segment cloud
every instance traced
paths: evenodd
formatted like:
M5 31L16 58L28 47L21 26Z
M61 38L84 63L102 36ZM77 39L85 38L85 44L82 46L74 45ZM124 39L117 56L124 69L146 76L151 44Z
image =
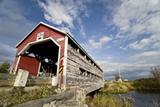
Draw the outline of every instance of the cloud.
M158 42L160 42L159 40L156 40L156 38L159 38L160 30L160 29L158 29L160 26L160 6L160 1L158 0L121 0L121 5L115 10L117 10L113 18L113 23L119 28L119 32L116 37L116 38L122 40L119 42L127 42L130 48L137 49L142 49L148 47L148 46L152 48L155 47ZM139 41L136 40L138 39Z
M33 27L34 23L26 18L24 14L24 11L20 4L18 2L9 0L1 0L0 3L0 26L1 24L0 31L0 36L1 40L0 45L0 62L5 58L11 62L13 60L15 53L15 47L16 43L18 43L32 27Z
M102 68L104 72L104 75L105 79L114 79L114 75L117 74L118 74L119 69L121 73L122 75L122 76L128 79L135 79L144 77L148 77L150 75L150 71L151 67L156 66L153 64L149 64L145 63L141 64L135 63L129 63L119 62L119 63L112 61L102 60L98 60L97 62Z
M6 0L2 0L0 3L0 26L1 24L0 31L0 36L3 38L9 39L8 38L12 39L12 41L16 42L15 39L18 41L18 39L22 38L27 31L28 33L28 30L32 28L34 24L33 23L33 22L29 20L24 16L24 12L21 6L15 1ZM14 5L14 9L13 7Z
M112 40L109 36L104 36L98 39L100 40L97 41L93 39L88 40L88 45L93 47L94 48L98 49L99 48L103 48L101 47L107 43Z
M122 70L130 68L133 70L139 68L144 68L149 67L149 68L153 66L154 66L154 64L142 63L143 64L135 63L129 63L119 62L119 63L111 61L99 60L97 62L102 68L105 72L112 71L118 71L120 66L120 69L124 69Z
M153 35L147 38L145 38L139 41L137 41L133 43L129 44L129 48L136 49L142 49L140 50L147 49L151 49L152 48L153 49L160 48L160 37L157 33L157 35Z
M77 21L79 25L79 31L82 36L82 37L86 37L86 33L81 19L79 18L77 18Z
M39 1L38 2L39 6L43 9L44 14L44 18L48 21L54 24L65 27L68 27L69 31L74 26L74 22L77 18L80 26L80 33L84 34L84 29L83 29L80 17L80 16L82 13L84 17L86 13L86 8L85 3L88 1L84 1L64 0L59 1L55 0L46 0L45 2Z
M118 70L118 65L122 66L122 71L126 76L131 77L135 77L149 75L150 67L157 66L160 64L160 61L158 60L160 56L160 51L159 53L160 45L160 15L160 9L159 4L160 6L160 1L158 0L121 0L121 4L120 2L118 6L117 4L116 6L112 13L113 15L112 23L116 26L116 31L115 29L116 34L112 41L117 46L121 49L125 50L126 54L128 54L128 58L127 59L122 56L119 56L122 58L120 59L125 58L123 59L129 63L125 63L123 60L118 63L113 60L109 62L104 60L99 62L101 63L100 64L104 70L106 74L106 76L110 76L109 78L113 77L113 74L117 72Z
M0 43L0 62L5 59L9 61L12 61L14 56L15 56L16 50L15 48L10 46L6 44Z
M160 64L160 60L158 60L160 57L160 51L156 50L158 51L147 51L140 53L138 53L134 55L131 57L129 58L132 60L138 63L142 63L143 64L144 63L158 65Z

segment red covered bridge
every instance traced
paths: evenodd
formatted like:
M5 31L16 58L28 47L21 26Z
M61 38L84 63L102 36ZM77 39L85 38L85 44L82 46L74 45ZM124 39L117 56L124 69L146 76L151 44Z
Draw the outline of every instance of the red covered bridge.
M97 84L99 89L102 86L103 82L103 72L102 70L96 63L87 53L75 40L70 34L42 22L40 22L37 26L22 39L16 46L17 51L15 59L12 68L13 68L11 72L15 74L17 73L18 69L23 69L28 71L30 75L37 76L47 76L51 77L56 76L58 79L58 86L62 87L62 84L66 89L66 85L67 87L74 86L78 86L76 85L83 87L89 86L88 89L91 84Z

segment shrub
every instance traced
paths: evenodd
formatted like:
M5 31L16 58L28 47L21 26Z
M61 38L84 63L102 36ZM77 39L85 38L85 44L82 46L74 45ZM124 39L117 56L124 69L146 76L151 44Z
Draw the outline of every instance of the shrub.
M134 89L134 88L130 82L111 82L113 83L105 84L104 89L103 87L101 91L106 93L115 94L120 94L129 92L129 91Z
M99 94L95 95L93 99L89 99L88 97L86 102L89 106L90 107L132 107L133 103L133 100L131 98L127 98L120 96L115 96L111 94L101 93L97 93Z
M9 73L9 71L10 65L8 61L4 60L2 63L1 65L0 63L0 73Z
M41 98L46 97L47 97L51 96L55 94L55 89L54 87L42 86L40 88L32 90L33 91L27 91L29 92L24 91L24 88L12 88L14 89L10 92L4 92L0 93L0 105L4 105L11 106L19 104L32 100Z
M151 68L151 74L154 79L159 80L160 78L160 67L153 67L155 68Z

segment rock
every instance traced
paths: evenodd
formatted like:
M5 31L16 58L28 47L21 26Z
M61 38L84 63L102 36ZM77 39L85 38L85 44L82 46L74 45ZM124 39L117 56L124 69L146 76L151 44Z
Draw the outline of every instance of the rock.
M45 104L44 103L43 107L51 107L49 103Z
M50 107L56 107L56 101L52 101L50 104Z
M84 104L84 107L88 107L88 105L86 104Z

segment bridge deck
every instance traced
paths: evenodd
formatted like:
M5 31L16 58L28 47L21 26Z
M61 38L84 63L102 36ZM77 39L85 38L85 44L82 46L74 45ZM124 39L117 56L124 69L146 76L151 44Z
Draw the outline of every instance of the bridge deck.
M88 94L97 90L101 89L103 86L103 84L98 84L97 83L93 84L92 85L90 84L81 86L81 88L83 88L86 92L86 94Z

